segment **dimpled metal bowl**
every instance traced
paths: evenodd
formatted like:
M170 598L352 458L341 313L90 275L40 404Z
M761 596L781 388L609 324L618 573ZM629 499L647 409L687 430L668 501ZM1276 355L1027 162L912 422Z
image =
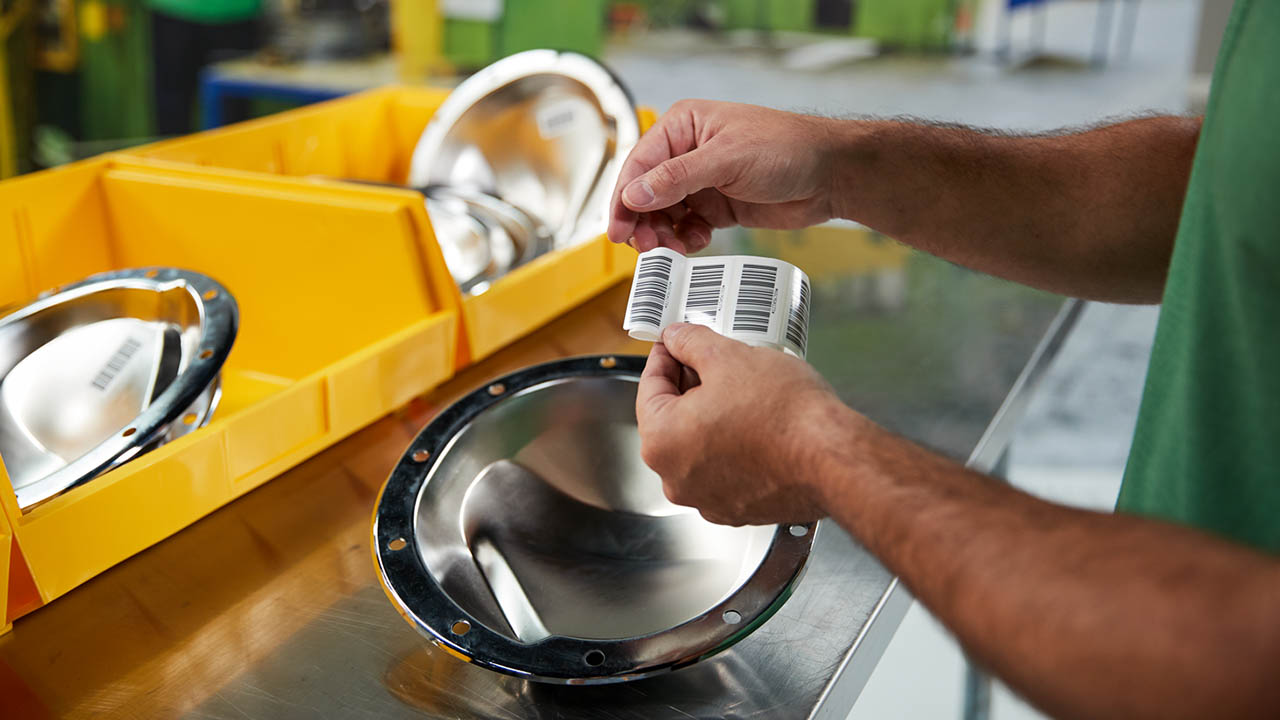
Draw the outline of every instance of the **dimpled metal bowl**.
M407 184L417 187L440 185L481 191L497 197L532 215L553 232L557 249L595 238L606 230L609 198L623 161L640 136L638 115L628 92L606 68L583 54L550 50L531 50L504 58L469 77L452 92L427 124L413 155Z
M812 547L814 525L730 527L707 523L696 511L671 504L664 496L660 479L641 462L634 407L642 356L574 358L526 369L481 388L441 413L413 442L383 488L374 521L375 554L387 595L411 624L451 653L490 669L536 680L567 684L593 684L631 680L693 663L732 645L768 619L789 596Z
M237 333L238 313L235 301L218 282L195 272L168 268L142 269L108 272L62 288L0 318L0 453L21 507L28 508L159 445L186 434L207 423L220 398L220 370Z

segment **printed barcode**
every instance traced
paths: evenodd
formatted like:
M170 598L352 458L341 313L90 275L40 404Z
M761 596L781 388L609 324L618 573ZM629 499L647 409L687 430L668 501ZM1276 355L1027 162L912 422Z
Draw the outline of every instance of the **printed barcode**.
M748 332L767 333L773 306L778 267L764 265L744 264L742 269L732 331L737 332Z
M563 134L573 125L576 118L576 111L574 105L565 105L557 107L553 106L538 115L537 120L539 131L545 139Z
M133 338L128 338L122 346L112 355L107 364L94 378L92 385L100 390L105 390L112 380L127 363L134 353L142 346L141 342Z
M792 305L789 312L786 339L798 347L801 355L807 353L807 331L810 309L810 286L807 278L802 278L799 295L799 302Z
M660 326L670 285L670 279L673 262L672 258L660 255L641 258L636 276L631 306L627 311L631 322Z
M691 272L684 310L684 321L712 326L716 323L720 310L725 264L694 267Z

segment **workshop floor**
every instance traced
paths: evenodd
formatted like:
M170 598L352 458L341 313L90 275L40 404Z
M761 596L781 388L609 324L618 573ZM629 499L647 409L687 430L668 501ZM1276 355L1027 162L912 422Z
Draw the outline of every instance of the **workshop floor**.
M663 109L684 96L722 99L831 114L905 115L1015 130L1040 130L1085 124L1141 112L1182 112L1186 106L1188 75L1199 4L1196 0L1148 0L1140 5L1132 53L1100 70L1089 67L1096 2L1050 2L1045 46L1050 58L1004 67L983 56L961 57L893 55L809 71L783 69L785 53L708 42L696 35L673 33L612 47L607 61L620 73L641 103ZM1088 308L1032 403L1011 450L1010 478L1019 487L1063 502L1107 510L1115 500L1137 409L1158 310L1095 304ZM965 663L956 642L918 605L911 610L850 716L850 720L962 718ZM1019 720L1041 717L998 683L993 692L990 718ZM1029 48L1031 24L1023 15L1014 20L1014 51ZM979 47L990 46L994 13L986 11L980 20Z

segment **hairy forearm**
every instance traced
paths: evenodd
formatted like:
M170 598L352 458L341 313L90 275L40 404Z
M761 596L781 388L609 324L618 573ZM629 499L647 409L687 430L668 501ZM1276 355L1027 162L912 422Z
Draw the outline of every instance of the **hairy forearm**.
M863 223L917 248L981 271L1059 293L1107 301L1158 302L1162 292L1200 126L1200 119L1156 116L1071 134L1013 137L967 129L888 121L830 121L828 141L836 148L831 165L832 214Z
M1273 682L1280 657L1280 565L1271 558L1187 529L1134 517L1086 512L1045 503L884 432L851 412L834 410L826 426L841 429L828 437L844 437L812 461L823 507L885 563L952 630L971 653L1030 700L1059 718L1274 717L1280 710L1280 686Z

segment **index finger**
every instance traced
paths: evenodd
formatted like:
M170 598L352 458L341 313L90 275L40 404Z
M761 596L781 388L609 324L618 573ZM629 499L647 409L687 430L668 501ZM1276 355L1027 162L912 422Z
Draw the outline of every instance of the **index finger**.
M669 353L663 344L656 342L650 353L638 385L636 404L637 421L641 425L646 424L669 403L680 396L679 384L682 367Z
M609 239L616 243L625 243L632 237L639 214L628 208L621 200L621 193L632 181L672 157L692 150L697 142L691 130L693 123L686 110L673 108L642 136L624 162L611 198L609 226L607 232Z

